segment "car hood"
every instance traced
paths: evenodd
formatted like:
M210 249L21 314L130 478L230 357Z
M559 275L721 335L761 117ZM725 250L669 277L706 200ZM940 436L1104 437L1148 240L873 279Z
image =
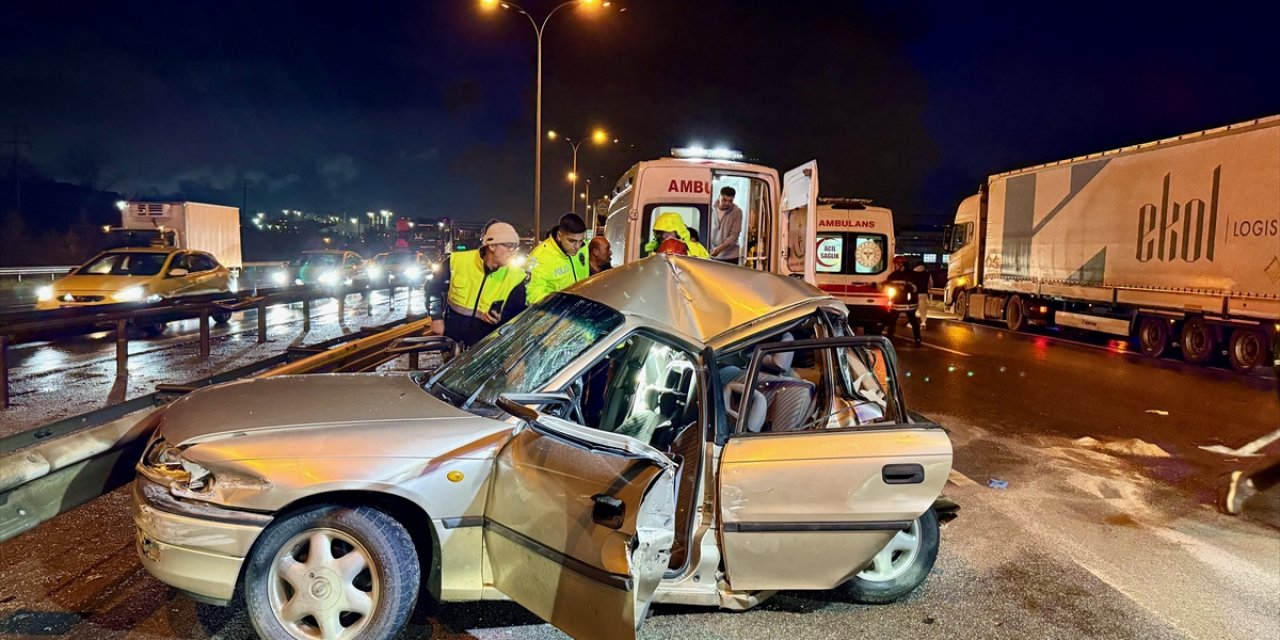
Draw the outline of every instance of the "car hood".
M317 374L251 379L216 386L189 394L166 407L158 427L160 435L171 444L184 446L236 437L269 435L292 440L298 443L313 436L353 435L356 428L363 435L395 438L397 429L410 429L417 438L423 435L423 426L440 427L439 436L446 431L464 433L509 428L506 424L463 411L424 392L407 373L390 374Z

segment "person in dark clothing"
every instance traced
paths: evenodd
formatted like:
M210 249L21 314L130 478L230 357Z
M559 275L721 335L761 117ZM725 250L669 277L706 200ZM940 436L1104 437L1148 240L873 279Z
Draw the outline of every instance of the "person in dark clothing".
M899 313L906 312L909 325L912 327L914 341L917 346L922 342L921 336L920 317L918 312L921 301L921 291L927 292L928 287L927 274L906 270L906 257L898 256L893 259L894 271L886 280L898 287L900 291L894 301L895 313L888 324L886 335L891 338L895 335L897 322Z

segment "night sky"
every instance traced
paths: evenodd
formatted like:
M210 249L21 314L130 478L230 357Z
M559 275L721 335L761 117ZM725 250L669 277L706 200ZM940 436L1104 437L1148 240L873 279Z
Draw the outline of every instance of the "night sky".
M909 224L947 222L956 204L990 173L1280 113L1275 9L1200 2L1189 10L1080 3L844 3L617 0L608 10L564 9L551 20L545 39L544 127L573 135L602 125L622 142L608 149L582 148L578 164L597 194L629 165L691 142L737 147L764 164L784 169L816 157L824 194L870 197L892 208ZM10 2L0 24L0 136L13 124L27 125L33 147L23 151L39 173L69 181L97 166L97 184L134 197L177 197L240 205L242 178L250 179L249 209L333 212L391 209L401 214L531 222L534 36L526 18L512 12L484 12L471 0L398 2L215 2ZM544 145L544 217L567 210L569 149L563 142ZM529 0L524 6L541 16L557 3Z

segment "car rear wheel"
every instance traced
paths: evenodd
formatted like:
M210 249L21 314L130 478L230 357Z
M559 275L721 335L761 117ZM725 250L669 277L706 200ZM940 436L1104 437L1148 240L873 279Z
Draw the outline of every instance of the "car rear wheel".
M896 601L918 588L928 576L936 560L940 540L938 519L932 508L911 523L907 529L898 532L872 560L868 566L841 587L854 601L869 604L882 604Z
M211 316L215 323L220 325L227 324L232 316L232 312L219 312L211 315Z
M417 599L420 583L420 565L411 537L404 527L390 515L370 507L321 506L295 514L275 523L264 532L249 556L245 577L245 601L253 627L261 637L273 640L323 638L393 638L408 620Z

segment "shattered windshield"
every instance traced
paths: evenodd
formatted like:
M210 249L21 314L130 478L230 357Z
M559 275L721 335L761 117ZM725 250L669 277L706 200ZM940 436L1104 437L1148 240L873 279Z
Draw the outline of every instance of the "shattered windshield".
M446 399L465 408L474 405L494 406L499 395L506 393L526 393L540 391L548 380L621 324L623 316L600 303L568 295L557 295L523 313L448 364L431 383L429 391L439 391Z

